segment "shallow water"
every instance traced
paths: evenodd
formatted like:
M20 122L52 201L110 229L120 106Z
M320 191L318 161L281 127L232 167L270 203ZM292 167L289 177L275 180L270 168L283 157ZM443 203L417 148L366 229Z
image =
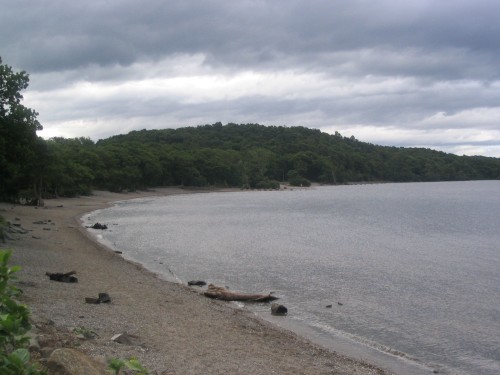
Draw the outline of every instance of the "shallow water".
M444 373L473 374L500 374L500 181L478 181L473 182L422 183L343 186L299 190L200 194L141 199L119 203L114 207L92 213L85 220L107 224L110 229L99 234L102 241L124 252L125 257L143 263L147 268L183 283L194 278L244 291L273 291L290 310L286 319L270 317L267 304L249 307L278 324L295 330L325 345L366 359L401 373L429 373L429 368Z

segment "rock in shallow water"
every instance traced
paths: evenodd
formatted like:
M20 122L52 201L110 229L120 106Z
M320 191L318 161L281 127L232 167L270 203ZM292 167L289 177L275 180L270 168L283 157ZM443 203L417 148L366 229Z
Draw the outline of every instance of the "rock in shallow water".
M287 315L288 309L283 305L276 303L272 303L271 306L271 311L272 315L281 315L279 316Z

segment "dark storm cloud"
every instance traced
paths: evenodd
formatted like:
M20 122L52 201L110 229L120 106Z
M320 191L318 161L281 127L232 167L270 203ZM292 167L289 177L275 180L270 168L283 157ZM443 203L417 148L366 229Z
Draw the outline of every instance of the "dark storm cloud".
M439 145L455 152L478 145L488 146L477 151L500 155L500 42L500 2L496 0L373 0L314 0L248 0L232 1L214 0L196 1L136 0L112 1L0 0L0 55L6 63L31 74L30 91L25 97L39 112L49 134L97 136L109 136L125 129L193 125L218 121L301 125L330 130L341 129L362 139L406 145L417 137L414 144ZM100 123L96 127L75 126L80 123Z
M500 51L498 47L500 2L496 1L334 1L184 1L110 1L70 2L53 1L22 1L10 2L9 9L2 18L2 29L9 30L1 39L4 52L11 60L32 72L74 69L91 64L104 65L127 65L141 60L156 59L178 53L205 53L212 64L231 67L260 65L264 68L283 68L283 64L326 70L344 65L346 57L354 60L357 56L348 53L360 53L361 60L353 63L350 73L439 75L455 77L471 76L486 80L498 77L498 70L495 66L500 57ZM385 59L386 52L393 55L391 60ZM451 65L449 58L457 59Z

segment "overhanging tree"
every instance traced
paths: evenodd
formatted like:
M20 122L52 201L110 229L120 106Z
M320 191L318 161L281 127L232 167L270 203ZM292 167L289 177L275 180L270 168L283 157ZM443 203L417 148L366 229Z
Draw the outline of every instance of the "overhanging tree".
M3 64L0 56L0 182L0 199L7 200L18 200L20 191L30 189L33 193L33 198L37 198L33 170L36 165L34 161L38 159L36 154L38 138L36 132L43 129L37 118L37 112L20 104L23 98L21 91L27 89L29 82L29 76L25 71L14 72L11 66Z

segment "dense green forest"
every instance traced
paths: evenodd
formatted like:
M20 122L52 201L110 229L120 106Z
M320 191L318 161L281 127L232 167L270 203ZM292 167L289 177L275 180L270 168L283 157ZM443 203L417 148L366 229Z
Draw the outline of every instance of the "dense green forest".
M45 140L37 136L36 132L41 129L36 112L23 106L20 92L28 87L28 75L24 72L16 73L0 62L0 200L36 202L43 198L89 194L94 188L116 191L144 189L156 186L221 186L251 188L276 188L280 182L287 181L294 185L307 185L311 182L330 184L343 184L353 182L393 182L488 179L500 179L500 159L477 156L459 156L422 148L404 148L379 146L359 141L352 137L344 137L338 133L333 135L303 127L266 126L255 124L216 124L174 129L134 131L94 142L87 138L56 138Z

